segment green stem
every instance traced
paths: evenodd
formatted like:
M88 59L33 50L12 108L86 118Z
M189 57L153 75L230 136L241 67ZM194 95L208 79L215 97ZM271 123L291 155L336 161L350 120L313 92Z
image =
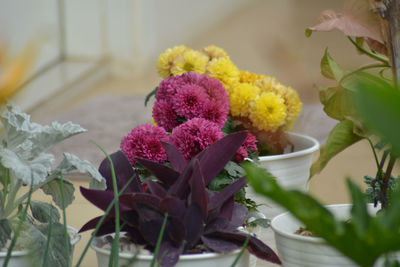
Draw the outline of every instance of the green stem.
M47 267L48 261L48 256L50 245L51 238L52 226L52 219L50 218L49 222L47 238L46 246L45 251L44 258L43 267ZM51 212L51 208L50 210L50 214L52 214Z
M377 167L378 171L381 175L382 172L382 169L379 162L375 149L375 148L371 140L369 139L371 138L366 137L366 138L370 145L373 152L373 153Z
M64 189L64 185L63 181L64 181L62 172L61 174L60 172L60 185L61 199L61 203L63 215L64 236L64 240L66 252L67 267L71 266L70 265L70 249L69 245L70 245L68 233L67 224L66 213L65 202Z
M115 201L115 198L108 206L104 214L101 218L97 224L95 229L92 233L90 238L85 247L76 265L76 267L79 267L81 264L84 258L84 257L88 250L90 245L97 233L100 228L100 227L108 215L114 205ZM122 194L133 180L136 177L132 176L134 177L131 177L121 190L118 195L118 197Z
M8 217L15 209L18 205L22 203L22 201L18 200L19 201L15 201L16 196L19 190L22 185L22 181L20 179L16 179L15 184L11 183L12 187L12 188L9 194L8 195L7 202L5 206L3 215L4 217ZM30 194L28 191L27 196L31 195ZM31 188L32 190L32 185Z
M231 267L235 267L243 253L244 253L244 251L247 247L249 242L250 236L250 234L248 234L246 239L239 253L232 264Z
M386 209L388 205L388 201L387 200L388 196L388 192L389 182L391 175L396 159L397 158L392 155L390 155L390 158L386 171L383 181L383 185L381 189L382 195L383 195L383 199L381 200L382 204L382 209Z
M345 75L341 78L340 82L341 82L350 76L356 73L366 70L376 68L389 68L389 66L385 64L371 64L373 65L368 65L360 68Z
M28 200L24 209L22 216L19 221L18 225L13 238L9 247L7 251L7 254L3 264L3 267L7 267L10 259L11 258L11 254L15 246L19 235L22 229L24 221L25 221L27 214L28 206L30 205L31 201L31 196L33 191L32 188L33 188L31 184L31 186L29 191ZM33 176L32 178L32 182L33 184Z
M159 248L161 244L162 239L164 234L166 223L167 223L168 213L165 213L165 215L161 229L159 234L158 237L155 249L153 254L153 258L150 267L154 267L156 263L158 254L159 252Z
M382 56L376 53L369 51L362 47L355 41L350 37L348 35L348 38L353 45L361 52L370 57L374 59L384 63L387 65L389 65L389 61L387 57Z

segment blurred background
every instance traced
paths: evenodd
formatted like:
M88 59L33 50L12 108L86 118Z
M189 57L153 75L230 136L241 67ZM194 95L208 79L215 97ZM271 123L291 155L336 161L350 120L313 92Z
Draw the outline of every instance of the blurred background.
M111 153L118 149L121 137L137 125L151 121L151 109L143 104L145 95L155 88L161 80L155 67L158 56L168 48L182 44L197 49L213 44L225 49L235 64L241 69L274 77L297 90L304 104L303 110L292 131L311 135L323 143L336 122L324 115L315 84L330 84L320 75L320 60L326 48L343 69L350 69L368 62L367 58L358 55L346 38L339 32L315 33L309 38L305 37L305 29L315 24L319 14L326 9L342 10L344 0L329 1L313 0L167 0L0 0L0 43L5 44L11 54L20 52L27 43L34 41L39 46L36 58L19 90L9 99L31 115L33 121L47 123L56 120L63 122L70 121L81 124L88 132L60 145L55 153L71 152L98 165L104 156L89 140L94 140ZM363 175L368 174L374 175L374 163L367 143L360 142L331 161L325 170L310 181L310 192L325 203L347 203L348 198L344 184L345 177L351 177L361 185ZM77 228L99 212L76 193L76 201L67 211L72 225ZM75 185L86 185L86 179L78 177ZM85 266L91 266L89 258Z

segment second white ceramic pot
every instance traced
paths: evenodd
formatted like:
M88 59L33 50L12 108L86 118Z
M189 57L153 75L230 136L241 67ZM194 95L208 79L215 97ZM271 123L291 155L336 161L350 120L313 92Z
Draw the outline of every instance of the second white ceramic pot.
M288 138L294 146L294 152L279 155L265 156L259 157L259 165L264 168L276 178L278 184L287 189L295 189L303 191L308 191L308 181L310 174L310 168L312 163L313 153L319 149L319 143L315 138L301 134L288 132L287 134Z

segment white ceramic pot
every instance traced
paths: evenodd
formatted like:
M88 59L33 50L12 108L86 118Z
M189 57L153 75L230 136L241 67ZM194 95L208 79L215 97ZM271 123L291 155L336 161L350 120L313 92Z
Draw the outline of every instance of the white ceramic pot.
M353 262L335 249L327 245L322 238L303 236L295 234L293 233L303 225L289 213L287 212L274 217L271 222L271 226L274 232L276 245L283 267L358 267L358 265ZM352 205L350 204L337 204L326 206L334 215L337 219L345 220L349 218ZM377 210L373 205L369 205L368 210L371 215L376 214ZM374 267L383 266L378 263Z
M236 250L232 252L227 254L208 253L196 254L185 255L181 255L178 262L174 267L200 267L223 266L230 266L234 261L240 250ZM132 260L135 255L131 253L125 253L119 252L119 266L125 266L134 267L149 267L154 256L150 255L143 255L139 254ZM92 243L91 246L96 252L99 267L107 267L109 264L110 250L101 248L97 246L101 239L99 238L95 238ZM247 267L249 264L249 254L246 249L236 265L238 267Z
M8 263L8 267L32 267L32 265L31 260L29 256L29 252L26 250L17 250L19 251L14 251L11 253L11 257ZM71 237L70 243L71 245L70 263L72 264L73 254L75 245L80 241L81 237L81 236L76 229L70 226L68 226L68 231ZM3 264L7 255L7 252L0 252L0 266L3 266Z
M259 157L259 165L264 168L276 177L278 184L287 189L295 189L303 191L308 191L308 181L310 174L310 169L312 162L313 153L319 149L319 143L315 138L300 134L288 132L287 134L288 138L294 145L294 152L279 155L265 156Z

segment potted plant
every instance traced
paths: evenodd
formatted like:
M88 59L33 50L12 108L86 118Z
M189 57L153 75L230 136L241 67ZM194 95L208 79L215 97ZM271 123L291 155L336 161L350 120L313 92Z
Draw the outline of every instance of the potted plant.
M153 94L156 99L153 110L153 117L155 122L168 131L190 118L194 112L202 113L201 116L216 122L222 129L224 135L242 130L249 130L249 137L256 141L255 149L251 150L248 158L255 159L277 177L279 183L289 187L307 190L307 183L309 176L309 166L311 166L312 153L318 150L319 144L314 138L298 134L288 132L302 109L302 104L296 91L291 88L282 84L275 78L239 70L222 48L211 45L197 50L181 45L168 49L160 55L157 65L158 73L165 79L147 98L146 103ZM191 105L192 109L188 112L182 112L182 105L176 101L176 97L182 101L182 96L189 97L195 89L190 90L178 82L172 82L182 80L181 76L189 73L197 73L218 80L226 91L212 96L210 103L198 106ZM225 93L228 97L228 102L219 103L213 99L220 99ZM196 97L201 99L205 97L197 92ZM193 97L187 100L193 101ZM160 113L160 109L165 111Z
M31 266L33 262L38 266L68 266L71 261L72 250L79 237L74 229L66 226L65 207L72 203L74 198L73 194L74 190L72 183L62 176L72 171L78 171L89 175L94 178L91 184L98 188L104 185L104 180L98 172L88 161L84 161L69 153L64 153L64 159L52 170L52 164L54 160L54 156L48 152L53 146L65 139L85 131L81 126L69 122L64 124L54 122L46 127L30 121L30 116L22 112L16 107L8 106L2 115L4 136L0 150L0 181L1 185L0 196L0 246L3 250L0 254L1 265ZM64 211L63 218L64 224L59 222L61 217L56 207L50 203L35 201L31 199L32 193L41 190L46 194L51 196L56 206ZM66 233L71 232L71 237Z
M142 184L139 177L132 168L130 162L121 151L115 153L101 163L99 170L107 181L107 190L93 190L80 188L84 197L101 209L109 212L86 223L79 231L84 231L96 228L94 234L100 236L115 233L111 250L106 251L97 245L105 242L96 238L93 246L97 253L100 267L107 263L104 259L104 253L113 254L115 258L110 257L110 261L116 260L119 245L119 230L126 232L126 236L137 248L128 254L120 253L119 262L133 260L133 266L148 266L155 257L162 266L187 266L195 264L202 266L220 264L224 266L232 264L244 243L248 241L247 250L262 259L277 263L281 262L271 249L255 237L238 229L246 223L248 210L244 206L234 201L234 195L247 184L243 178L237 179L219 192L211 191L206 187L221 171L235 154L247 137L247 132L240 132L221 138L189 160L174 145L163 143L171 167L148 159L134 158L155 177ZM247 266L248 260L246 254L240 260L240 266Z

